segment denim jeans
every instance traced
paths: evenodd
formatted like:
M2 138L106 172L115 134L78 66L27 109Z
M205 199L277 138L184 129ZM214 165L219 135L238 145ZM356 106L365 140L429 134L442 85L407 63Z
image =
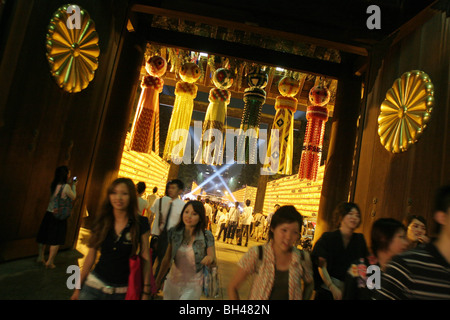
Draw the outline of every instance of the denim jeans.
M105 293L99 289L96 289L91 287L87 285L84 285L81 289L80 295L79 296L79 300L124 300L126 295L126 293L121 293L109 294Z

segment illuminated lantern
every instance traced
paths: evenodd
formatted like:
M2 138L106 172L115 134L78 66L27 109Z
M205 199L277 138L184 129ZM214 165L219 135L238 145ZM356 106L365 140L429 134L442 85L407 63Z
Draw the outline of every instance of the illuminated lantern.
M145 69L149 74L142 79L141 86L142 89L135 116L131 132L130 150L140 152L147 153L151 151L153 146L153 140L155 143L155 152L159 155L159 95L162 91L164 83L163 79L161 77L165 74L167 67L167 62L162 56L152 56L146 63Z
M201 69L194 63L184 63L181 67L179 73L181 80L176 83L175 92L176 97L170 122L163 155L164 160L171 160L176 163L180 162L183 157L188 137L189 130L194 104L194 100L197 95L198 87L194 84L201 76Z
M237 146L236 155L238 163L243 163L256 164L257 156L257 141L259 130L260 118L262 106L266 99L266 92L262 89L267 85L268 79L268 75L257 69L251 72L247 75L247 80L249 87L244 92L244 106L243 115L237 140Z
M277 173L281 174L290 175L292 171L293 145L293 135L294 123L293 118L297 108L297 99L293 97L298 93L301 84L296 79L286 76L279 81L278 88L281 95L276 98L275 107L276 112L272 126L272 133L277 129L279 134L270 137L270 142L268 145L266 161L264 166L267 170L271 170L273 174ZM272 146L279 146L279 148L275 147L272 151ZM273 139L278 139L277 141L273 141Z
M307 109L306 117L308 121L303 145L300 165L299 170L299 177L301 180L305 179L311 181L316 181L318 169L321 161L323 140L325 128L325 124L328 119L328 110L326 106L330 99L330 91L326 88L320 85L312 88L309 93L309 100L311 104Z
M211 165L215 165L222 164L223 156L223 135L225 130L224 126L227 114L227 106L230 102L231 94L227 89L232 86L234 79L230 70L224 68L220 68L215 71L213 75L212 81L216 87L211 89L209 93L209 103L204 122L202 132L201 147L196 154L195 163L201 163L203 158L203 163Z

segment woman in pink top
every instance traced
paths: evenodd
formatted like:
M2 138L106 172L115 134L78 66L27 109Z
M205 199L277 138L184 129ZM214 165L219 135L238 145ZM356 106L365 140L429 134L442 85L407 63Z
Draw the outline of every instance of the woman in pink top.
M239 299L238 289L246 280L250 275L255 274L249 297L248 298L252 300L293 300L310 299L313 289L313 276L311 260L307 252L298 250L295 245L301 234L301 229L303 225L303 219L300 213L292 206L282 206L273 216L269 231L269 240L266 245L253 247L242 257L238 264L238 270L228 288L228 294L230 299Z

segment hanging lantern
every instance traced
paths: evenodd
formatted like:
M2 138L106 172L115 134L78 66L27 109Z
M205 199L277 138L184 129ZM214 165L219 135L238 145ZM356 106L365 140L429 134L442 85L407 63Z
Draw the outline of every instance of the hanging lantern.
M164 160L170 160L176 163L179 163L183 157L188 137L188 133L190 125L194 104L194 100L197 95L198 87L194 84L201 76L201 69L194 63L184 63L181 67L179 73L181 80L176 83L175 92L176 97L170 122L163 155Z
M260 117L262 106L266 99L266 92L262 89L267 85L268 79L268 75L262 72L258 69L256 69L247 75L247 80L249 87L244 92L244 109L237 141L236 155L238 163L243 163L256 164L257 156L257 140L259 131Z
M155 142L155 153L159 154L159 95L162 91L164 83L163 79L161 77L165 74L167 66L166 60L160 56L152 56L146 63L145 69L150 74L144 77L141 83L141 87L142 89L135 116L131 132L130 146L130 150L140 152L147 153L151 151L153 147L153 142Z
M211 88L209 95L209 102L202 131L201 146L198 150L195 159L195 163L202 163L210 165L220 165L223 161L223 145L224 147L223 135L225 131L225 124L227 113L227 106L230 102L231 94L227 89L232 86L234 79L230 70L224 68L220 68L215 71L213 75L212 81L216 88Z
M317 177L317 172L321 161L323 140L325 128L325 124L328 119L328 110L326 106L330 99L330 91L326 88L320 85L319 85L312 88L309 93L309 100L311 104L307 109L306 117L308 121L303 145L300 165L299 170L299 178L311 181L315 181Z
M278 88L281 95L276 98L275 106L276 112L272 126L272 132L278 129L278 135L271 135L267 149L267 154L264 168L273 174L277 173L281 174L290 175L292 171L293 145L293 135L294 123L293 118L297 108L297 99L293 97L298 93L301 84L294 78L286 76L279 81ZM272 139L279 139L275 141Z

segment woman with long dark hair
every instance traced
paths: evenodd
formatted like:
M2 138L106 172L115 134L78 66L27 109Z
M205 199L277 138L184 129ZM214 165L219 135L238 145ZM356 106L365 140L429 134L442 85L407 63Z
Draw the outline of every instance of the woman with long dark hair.
M251 289L249 299L254 300L308 300L311 296L313 289L313 274L311 261L309 255L306 251L301 251L296 248L296 244L300 237L303 224L303 218L294 206L282 206L273 215L269 229L269 239L266 245L252 247L248 251L241 259L238 264L239 268L229 285L228 290L229 298L233 300L239 299L239 289L249 276L255 275Z
M407 231L407 238L409 242L409 249L414 249L418 247L424 246L431 241L427 236L427 223L426 219L422 216L416 215L409 215L405 220L405 224Z
M164 284L164 288L163 292L164 300L199 300L202 293L203 281L203 267L212 265L215 261L215 254L214 237L210 230L205 230L207 221L204 207L201 201L188 201L182 210L179 223L174 227L169 230L168 240L169 244L156 280L156 288L160 288L165 275L170 267L170 271Z
M139 254L143 262L143 270L144 288L142 298L150 299L150 279L151 275L149 255L149 233L150 227L147 218L138 214L137 193L133 181L127 178L118 178L109 186L103 206L93 225L88 245L89 249L80 275L81 291L76 289L71 299L90 300L123 300L126 296L130 271L129 264L130 257ZM100 253L100 257L92 272L90 272L95 262L98 250Z
M37 261L39 263L43 263L45 267L51 269L55 268L54 260L58 251L60 245L64 245L66 237L67 227L67 219L63 220L57 219L54 214L55 210L55 199L60 196L63 199L68 199L75 200L76 196L76 181L70 180L70 169L66 166L61 166L56 168L54 178L50 186L51 195L48 207L39 229L36 240L39 245L39 251ZM48 261L45 261L45 247L50 245Z

